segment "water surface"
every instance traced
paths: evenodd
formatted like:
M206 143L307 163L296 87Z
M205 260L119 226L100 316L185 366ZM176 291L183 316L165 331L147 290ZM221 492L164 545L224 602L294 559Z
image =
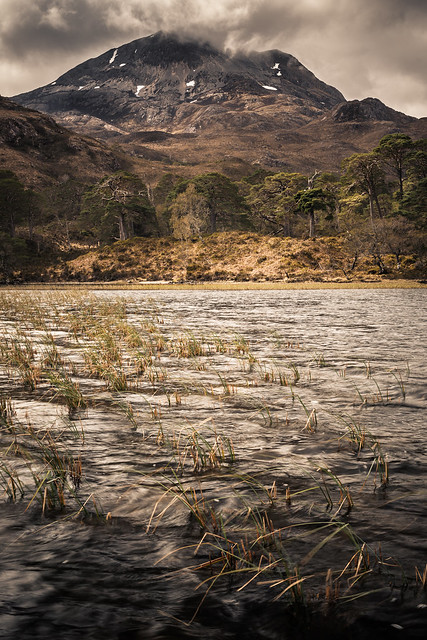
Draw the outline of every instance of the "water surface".
M426 293L422 290L325 290L317 291L224 291L95 292L99 303L126 299L126 322L146 338L165 341L152 364L158 378L144 374L136 386L124 391L107 390L105 381L89 375L82 354L92 346L88 336L73 337L69 323L84 308L85 300L57 300L60 321L51 317L48 324L61 356L74 364L73 377L90 400L89 408L70 421L85 433L83 439L68 431L63 437L72 453L82 457L83 477L77 492L91 514L83 519L71 499L63 512L42 513L36 498L28 508L29 496L12 503L2 499L0 529L0 636L6 638L239 638L342 637L343 632L350 637L423 637L426 619L425 593L415 579L415 566L422 575L427 559L427 526L425 504L427 493L427 453L425 429L426 387ZM221 517L233 541L255 540L253 512L267 516L275 531L281 529L290 564L301 566L301 575L314 575L306 583L307 608L296 610L286 597L273 601L280 591L260 575L243 589L241 575L217 580L190 626L205 591L210 572L188 568L215 556L214 548L180 548L196 545L207 531L213 537L224 533L209 522L205 531L180 501L162 497L161 483L177 481L203 495ZM18 420L58 433L68 413L58 398L53 401L45 379L33 393L3 364L1 382L4 394L11 394ZM370 551L372 562L348 594L374 593L346 605L340 595L330 608L324 604L326 571L330 568L338 574L356 550L344 530L347 525ZM216 435L233 441L235 460L226 457L217 469L194 471L190 450L180 458L173 443L181 438L182 447L194 429L211 443ZM8 313L6 303L2 323L5 337L19 324L27 337L40 346L44 331ZM171 348L183 337L206 345L203 355L179 355ZM2 432L3 462L11 465L10 433ZM350 437L353 428L365 433L366 445L359 451ZM52 309L52 297L40 293L37 303ZM339 527L344 528L312 553L317 543ZM135 410L136 426L125 417L124 405ZM352 497L352 507L339 496L344 487ZM324 533L309 533L321 523L330 528ZM220 341L232 346L221 353ZM266 553L278 552L265 542ZM374 461L386 463L387 472Z

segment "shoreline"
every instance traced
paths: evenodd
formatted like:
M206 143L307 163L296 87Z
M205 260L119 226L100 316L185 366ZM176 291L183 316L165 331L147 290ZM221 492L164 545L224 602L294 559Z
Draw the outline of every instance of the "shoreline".
M189 290L223 291L258 290L311 290L334 289L420 289L427 288L427 281L398 279L399 280L389 280L338 282L326 282L304 281L300 282L268 281L225 281L177 282L155 281L131 282L125 280L110 282L66 282L42 283L2 284L0 290L42 290L47 289L60 290L87 289L106 290L110 289L117 290Z

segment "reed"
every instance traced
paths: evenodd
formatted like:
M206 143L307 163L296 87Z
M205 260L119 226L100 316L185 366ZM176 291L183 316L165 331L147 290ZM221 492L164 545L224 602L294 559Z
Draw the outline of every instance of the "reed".
M18 498L18 493L21 500L24 496L26 491L25 487L16 470L12 467L4 463L0 463L0 486L2 489L4 494L10 502L15 502Z
M47 378L55 391L54 394L53 399L60 399L65 402L68 409L69 417L73 418L76 414L78 410L87 408L87 401L84 397L77 382L73 381L69 375L63 370L52 371L47 373Z
M295 385L300 381L301 377L300 371L295 363L291 362L290 365L291 371L292 369L293 379L293 384Z
M14 420L16 413L12 400L11 396L0 394L0 427L9 429L13 428Z
M327 363L323 353L315 353L313 356L313 363L314 361L316 365L320 367L325 367L329 366L328 363Z
M406 398L406 389L405 384L403 380L402 373L400 370L392 370L391 373L392 375L395 379L398 385L403 402Z
M318 424L317 412L315 408L310 411L305 404L299 395L296 395L296 397L300 403L303 408L306 415L306 422L302 430L306 430L312 433L316 432Z

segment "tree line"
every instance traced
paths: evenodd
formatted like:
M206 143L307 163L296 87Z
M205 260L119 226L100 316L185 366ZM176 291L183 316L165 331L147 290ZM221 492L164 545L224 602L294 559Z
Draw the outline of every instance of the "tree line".
M340 173L314 171L308 176L294 172L269 172L261 168L237 182L220 173L212 172L186 178L169 173L165 174L156 185L148 188L138 176L122 171L106 176L96 184L86 185L71 178L39 191L25 188L14 173L6 169L0 171L0 267L24 258L29 249L40 251L48 245L58 247L63 251L99 246L137 236L171 235L181 240L227 230L249 230L298 238L344 234L353 250L355 263L362 251L370 251L381 271L384 267L382 257L385 252L394 254L398 268L402 254L413 252L423 256L426 251L427 169L427 139L413 140L406 134L394 133L383 137L376 148L368 153L357 153L344 160Z

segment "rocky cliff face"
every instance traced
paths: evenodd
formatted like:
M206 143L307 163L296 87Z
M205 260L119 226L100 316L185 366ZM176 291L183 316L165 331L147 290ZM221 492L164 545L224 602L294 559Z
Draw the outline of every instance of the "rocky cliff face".
M241 110L242 114L238 119L239 126L246 127L257 123L262 117L262 108L274 105L283 124L303 122L326 111L344 100L340 92L320 81L293 56L277 51L230 56L206 44L188 41L182 42L175 36L160 32L149 37L136 40L87 61L68 72L49 85L15 97L20 104L51 114L70 123L78 123L82 118L93 119L92 125L125 131L157 128L172 131L195 131L223 118L224 127L236 125L236 118L229 111Z

